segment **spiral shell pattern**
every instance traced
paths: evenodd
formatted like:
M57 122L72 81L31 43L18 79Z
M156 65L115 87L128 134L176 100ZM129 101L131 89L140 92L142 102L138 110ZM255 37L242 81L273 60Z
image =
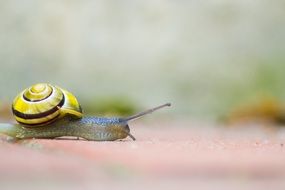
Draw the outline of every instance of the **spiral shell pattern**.
M45 83L40 83L32 86L22 91L14 100L12 106L12 111L15 117L16 121L22 124L30 126L41 126L52 122L68 114L73 116L76 118L82 118L82 109L75 96L69 92L59 87L55 86Z

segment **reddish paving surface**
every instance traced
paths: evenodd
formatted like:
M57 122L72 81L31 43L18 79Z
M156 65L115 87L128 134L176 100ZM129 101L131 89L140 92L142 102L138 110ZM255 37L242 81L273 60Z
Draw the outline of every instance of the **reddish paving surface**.
M17 142L8 141L4 135L0 137L0 189L113 189L178 189L214 189L285 189L285 150L285 131L281 129L271 131L260 128L240 128L230 129L219 126L214 127L206 124L185 122L141 123L133 123L132 132L138 141L127 140L112 142L91 142L83 140L60 139L56 140L25 140Z

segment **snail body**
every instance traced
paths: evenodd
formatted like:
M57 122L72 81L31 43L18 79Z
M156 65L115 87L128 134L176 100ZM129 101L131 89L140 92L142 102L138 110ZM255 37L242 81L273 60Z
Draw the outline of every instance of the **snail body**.
M164 104L160 106L156 107L126 118L110 118L91 116L92 117L83 116L81 107L74 95L67 91L59 87L44 83L33 85L33 86L21 92L13 101L12 108L15 118L18 124L4 123L0 123L0 133L10 136L17 139L42 138L53 138L65 136L81 137L87 140L98 141L112 141L129 137L135 140L135 139L130 133L130 129L128 123L128 121L132 120L153 112L166 106L170 106L170 103Z
M0 124L0 132L10 136L18 139L41 138L48 138L52 139L57 137L68 136L79 137L83 138L87 140L98 141L111 141L119 139L123 139L129 136L134 140L136 139L130 134L130 130L128 124L116 118L104 118L104 119L97 117L83 117L82 119L76 120L66 117L52 123L42 126L31 128L27 127L20 124Z

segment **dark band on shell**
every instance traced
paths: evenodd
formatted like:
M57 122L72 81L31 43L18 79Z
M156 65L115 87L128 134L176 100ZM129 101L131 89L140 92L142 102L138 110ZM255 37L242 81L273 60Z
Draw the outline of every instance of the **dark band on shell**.
M45 117L50 115L59 110L60 107L62 107L65 101L65 98L64 93L61 101L60 101L58 105L47 111L41 113L33 114L27 114L20 112L16 110L12 107L13 114L18 117L25 119L36 119Z

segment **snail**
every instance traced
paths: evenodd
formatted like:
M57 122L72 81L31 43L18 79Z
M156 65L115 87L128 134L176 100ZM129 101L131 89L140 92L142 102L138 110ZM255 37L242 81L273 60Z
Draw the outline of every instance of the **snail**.
M12 111L18 124L6 123L0 123L0 133L7 135L16 139L43 138L51 139L64 136L80 137L87 140L98 141L112 141L129 137L135 141L135 138L130 132L128 121L133 120L167 106L171 106L170 102L126 118L116 118L118 117L111 118L91 116L83 116L81 107L76 97L71 93L57 86L46 83L38 83L22 91L14 100L12 106Z

